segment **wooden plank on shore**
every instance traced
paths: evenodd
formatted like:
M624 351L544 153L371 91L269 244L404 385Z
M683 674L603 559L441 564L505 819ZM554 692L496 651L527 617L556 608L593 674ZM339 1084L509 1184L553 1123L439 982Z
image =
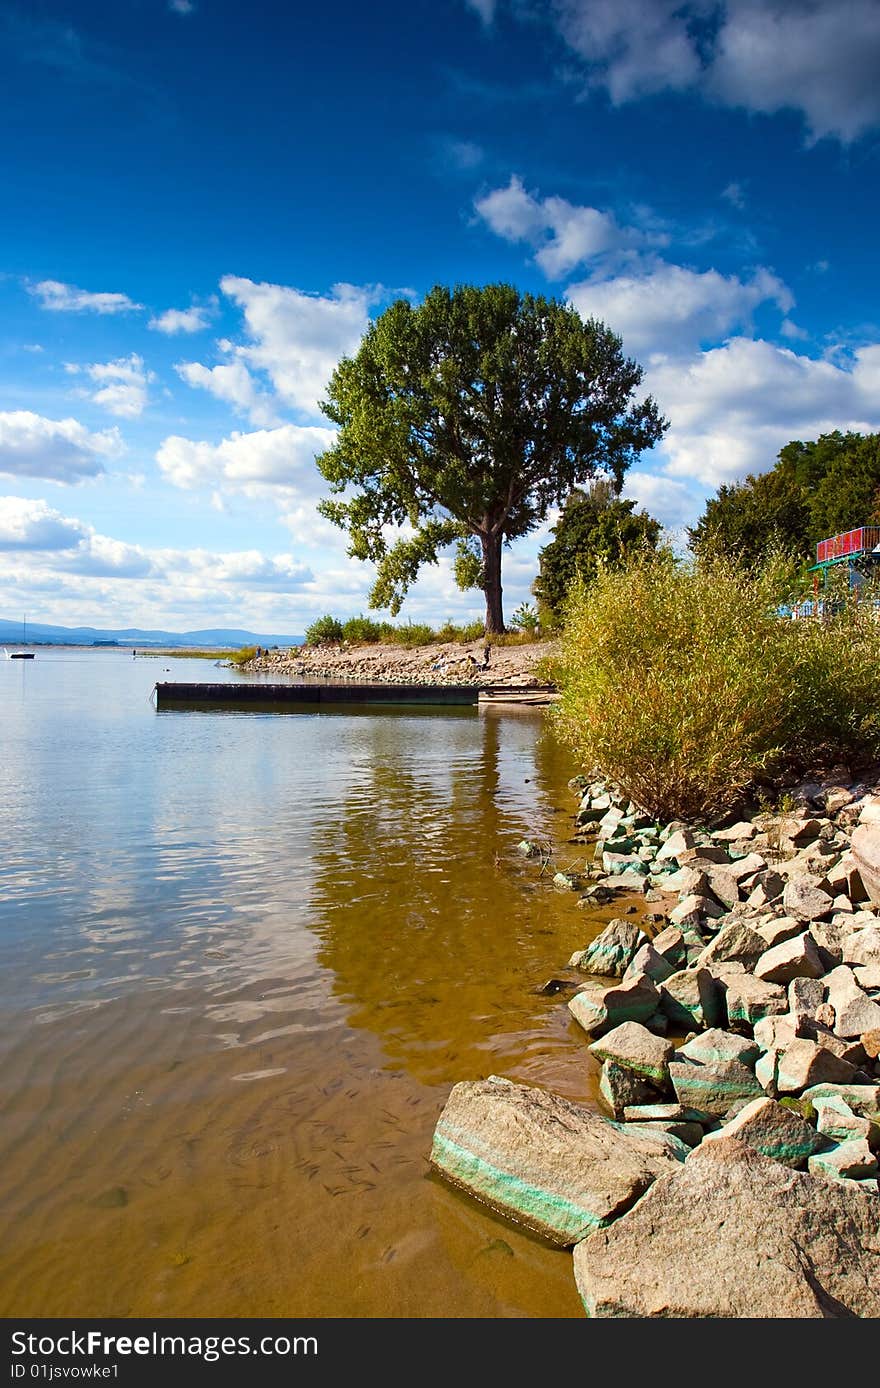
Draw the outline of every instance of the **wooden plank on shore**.
M359 683L332 684L210 683L159 682L155 687L158 708L200 706L251 707L336 705L453 706L476 706L480 690L474 685L365 684Z

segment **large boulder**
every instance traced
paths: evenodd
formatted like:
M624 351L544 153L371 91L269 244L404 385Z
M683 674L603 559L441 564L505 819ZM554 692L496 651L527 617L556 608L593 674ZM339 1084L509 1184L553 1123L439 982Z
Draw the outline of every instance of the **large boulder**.
M851 969L844 964L832 970L827 979L827 1001L834 1010L835 1019L833 1026L834 1033L840 1038L856 1038L880 1026L880 1006L864 993L857 982Z
M855 1077L856 1071L853 1065L807 1038L796 1038L778 1057L775 1079L776 1090L782 1094L798 1094L803 1090L822 1083L846 1084Z
M804 922L813 921L831 913L833 906L833 898L824 891L812 877L805 874L791 877L783 892L783 905L785 912Z
M723 1117L734 1106L763 1095L762 1088L753 1070L740 1060L733 1059L707 1064L700 1064L687 1061L671 1061L669 1067L670 1078L678 1101L681 1105L711 1114L716 1117Z
M688 1060L700 1064L711 1064L720 1063L730 1060L738 1060L747 1065L753 1065L759 1054L761 1048L759 1043L730 1032L715 1028L711 1028L693 1037L678 1049L675 1058Z
M697 967L710 967L714 963L739 962L746 968L753 968L757 961L766 953L766 941L745 921L734 917L722 927L714 938L703 950L697 961Z
M745 971L735 963L713 965L712 975L720 992L722 1009L726 1010L728 1025L732 1027L743 1026L753 1028L755 1023L768 1016L785 1013L787 1009L787 996L785 990L779 985L766 982Z
M660 1178L634 1208L607 1229L600 1230L578 1244L574 1252L575 1279L587 1313L592 1317L675 1318L823 1318L880 1316L880 1228L876 1198L854 1187L823 1181L790 1170L732 1137L722 1141L701 1144L674 1173Z
M717 985L708 969L682 969L659 985L660 1008L672 1027L677 1027L684 1031L716 1025L722 1016Z
M808 931L776 945L761 955L755 966L755 975L764 981L780 984L789 984L794 978L819 979L826 972L817 944Z
M441 1175L504 1216L531 1229L557 1246L569 1246L622 1213L660 1176L682 1160L689 1149L666 1134L650 1132L631 1133L595 1113L548 1092L494 1077L485 1080L455 1084L437 1123L430 1158L431 1165Z

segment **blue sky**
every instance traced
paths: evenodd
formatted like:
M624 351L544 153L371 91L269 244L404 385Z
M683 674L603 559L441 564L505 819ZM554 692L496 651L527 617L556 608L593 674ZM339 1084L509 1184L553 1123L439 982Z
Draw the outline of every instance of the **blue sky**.
M371 569L346 557L344 536L315 514L323 484L311 460L333 437L317 403L337 359L355 350L369 319L402 293L417 298L436 283L505 281L568 300L618 331L671 425L664 442L632 468L625 490L673 530L693 520L718 484L770 467L783 443L836 428L880 429L880 338L876 238L880 200L880 4L872 0L392 0L318 7L253 0L34 0L0 3L0 189L0 614L66 624L246 627L293 633L326 610L345 616L365 609ZM481 615L481 595L458 593L445 560L413 588L401 616L435 620ZM546 529L513 547L505 557L505 610L526 599Z

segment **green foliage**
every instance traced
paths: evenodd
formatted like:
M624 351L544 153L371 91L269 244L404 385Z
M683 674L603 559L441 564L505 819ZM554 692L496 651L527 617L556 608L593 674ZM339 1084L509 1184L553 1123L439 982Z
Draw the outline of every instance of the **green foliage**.
M434 639L439 643L446 643L457 642L463 644L469 644L483 637L485 630L483 621L475 621L469 624L457 625L448 620L434 633Z
M805 562L814 560L816 541L867 523L880 523L880 434L866 436L836 431L811 442L792 441L782 449L771 472L748 476L743 483L722 486L714 498L708 500L703 516L689 532L693 551L706 557L721 555L736 558L752 567L761 564L768 546L783 549Z
M520 631L536 633L539 626L539 615L536 609L530 604L522 603L512 615L511 624Z
M661 535L661 525L643 510L636 513L634 500L620 500L614 488L607 480L599 479L586 491L576 489L568 497L559 519L553 530L554 539L539 552L539 575L532 586L539 603L541 615L549 625L556 625L561 620L569 590L578 577L588 584L594 579L600 567L616 567L639 551L655 551Z
M666 427L652 398L632 402L643 375L639 365L623 356L619 338L595 320L584 321L571 306L498 285L434 287L418 307L400 298L369 327L355 356L341 361L330 380L322 410L340 428L333 445L316 462L332 493L320 511L350 536L349 554L378 565L370 603L398 612L408 587L424 563L435 563L444 547L459 543L456 577L467 587L478 583L486 594L488 631L502 631L501 554L503 545L530 532L573 489L601 470L619 482L632 461L661 437ZM389 545L387 528L408 527L408 536Z
M596 769L621 784L636 802L658 817L702 818L728 809L758 774L786 767L877 755L880 750L876 672L880 658L880 626L868 604L847 604L830 623L779 617L779 598L791 590L792 573L777 562L753 573L724 558L683 564L664 551L653 559L639 559L618 571L600 570L590 588L579 582L569 602L559 656L552 670L562 694L554 714L559 730L589 770Z
M339 643L343 638L343 631L342 624L331 615L327 614L318 619L307 628L305 634L305 642L309 645L318 645L322 643Z
M376 620L362 615L358 616L350 618L342 624L341 631L342 639L352 644L363 644L379 642L382 638L382 627Z
M252 646L241 648L237 650L230 652L229 657L230 662L239 666L245 664L254 658L256 654L256 647Z

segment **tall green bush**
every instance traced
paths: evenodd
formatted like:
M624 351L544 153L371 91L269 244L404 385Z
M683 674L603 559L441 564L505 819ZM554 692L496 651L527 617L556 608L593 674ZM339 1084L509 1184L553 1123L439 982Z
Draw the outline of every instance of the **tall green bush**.
M555 674L562 696L554 715L558 729L586 766L617 780L638 804L659 817L705 818L728 809L758 774L799 761L863 757L880 753L880 729L877 718L880 627L867 606L848 606L828 624L813 620L793 621L778 614L785 576L778 562L750 574L727 559L679 563L666 551L655 559L640 558L621 571L601 571L589 588L577 586L570 596Z

